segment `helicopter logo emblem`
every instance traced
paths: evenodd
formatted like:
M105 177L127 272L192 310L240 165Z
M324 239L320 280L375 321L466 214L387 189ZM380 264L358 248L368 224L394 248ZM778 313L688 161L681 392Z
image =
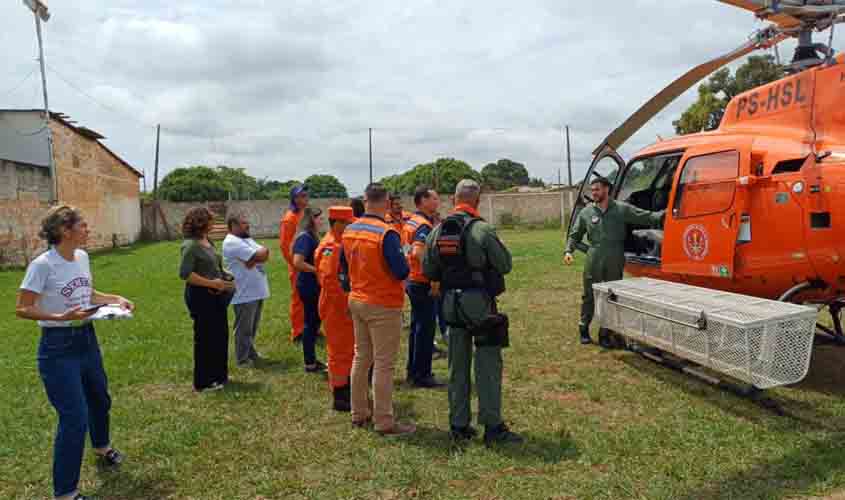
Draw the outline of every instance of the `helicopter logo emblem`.
M696 261L701 261L707 256L709 249L709 238L705 227L698 224L687 226L683 234L683 239L684 251L689 258Z

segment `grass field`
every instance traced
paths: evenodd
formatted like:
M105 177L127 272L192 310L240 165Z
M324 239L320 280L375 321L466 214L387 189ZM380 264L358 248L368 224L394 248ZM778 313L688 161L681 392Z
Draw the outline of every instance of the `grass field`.
M112 416L114 444L129 455L120 472L99 473L88 455L83 470L83 490L104 499L405 499L609 499L632 498L677 499L737 499L804 498L834 494L845 486L845 407L841 348L817 347L810 375L799 386L771 392L788 414L780 417L757 405L655 365L634 354L577 346L575 333L580 290L580 270L562 267L560 233L552 231L507 232L502 237L513 251L515 268L501 307L512 316L511 347L505 351L505 418L528 439L525 445L488 450L478 441L462 451L449 446L446 391L419 391L400 386L395 397L399 418L416 420L420 431L411 438L390 440L351 427L348 417L331 412L325 380L303 373L301 352L288 342L286 268L275 257L270 268L273 291L259 335L259 350L277 363L253 370L231 369L233 383L223 392L196 395L191 391L192 333L177 274L178 243L146 244L93 257L92 263L97 289L120 293L137 302L135 320L97 325L114 401ZM22 272L0 272L3 344L0 360L0 499L46 499L50 491L50 448L56 420L38 378L35 361L38 332L35 323L14 319L13 306ZM446 361L435 361L436 375L446 377Z

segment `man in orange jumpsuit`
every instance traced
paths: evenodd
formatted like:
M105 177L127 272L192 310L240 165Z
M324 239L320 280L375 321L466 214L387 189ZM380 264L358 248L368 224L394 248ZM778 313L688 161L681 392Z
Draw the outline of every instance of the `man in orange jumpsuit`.
M328 370L329 384L333 394L333 407L335 411L349 412L351 408L350 395L350 376L354 354L354 326L348 307L348 295L341 286L340 277L340 258L342 246L342 234L347 225L355 221L353 207L333 206L328 209L330 230L323 238L315 253L314 261L321 290L319 300L319 315L325 331L328 360Z
M289 311L291 327L291 340L298 340L304 329L304 307L296 288L296 272L293 265L293 259L291 246L296 233L303 209L307 207L309 203L308 191L306 185L295 185L290 192L290 202L289 209L281 220L280 225L279 239L281 252L287 264L291 290L291 298Z

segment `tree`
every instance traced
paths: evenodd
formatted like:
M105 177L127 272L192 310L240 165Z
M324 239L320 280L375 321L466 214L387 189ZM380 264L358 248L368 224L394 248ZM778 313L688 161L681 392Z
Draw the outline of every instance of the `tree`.
M259 193L255 199L268 200L277 200L288 199L290 191L294 185L301 184L301 182L297 180L279 181L275 180L261 179L257 181Z
M505 190L517 186L521 186L528 185L531 181L529 174L526 168L523 164L506 159L501 159L494 163L490 163L482 168L481 173L485 186L491 189L498 191Z
M481 182L483 177L468 164L462 161L451 158L441 158L433 162L416 165L412 169L401 174L387 177L380 180L391 192L408 195L412 195L418 186L429 186L441 193L453 193L458 182L463 179L468 178Z
M243 168L233 168L226 166L218 166L217 170L221 178L228 184L230 200L247 200L258 199L259 190L258 183L255 178L246 173Z
M194 166L185 168L177 168L166 175L162 180L158 188L160 198L171 201L184 202L213 201L224 201L228 199L230 184L223 178L218 170L205 166Z
M309 195L314 198L348 198L347 188L334 176L330 175L312 175L305 179L305 185L308 187Z
M697 101L690 106L673 125L677 134L681 135L715 129L719 126L727 106L731 99L744 92L779 79L785 75L784 67L776 62L771 54L761 56L751 56L732 76L729 69L725 68L714 73L706 82L699 86L698 91L699 95Z

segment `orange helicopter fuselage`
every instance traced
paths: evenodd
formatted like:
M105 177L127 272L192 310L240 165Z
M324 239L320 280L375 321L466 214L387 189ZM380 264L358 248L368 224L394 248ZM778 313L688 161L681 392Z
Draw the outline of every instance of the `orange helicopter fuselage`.
M800 283L813 282L814 288L802 294L802 301L827 301L845 296L845 58L839 56L834 65L813 68L733 97L717 130L659 142L637 153L636 159L671 153L682 155L673 178L667 206L660 264L645 264L629 259L626 268L627 273L773 299Z

